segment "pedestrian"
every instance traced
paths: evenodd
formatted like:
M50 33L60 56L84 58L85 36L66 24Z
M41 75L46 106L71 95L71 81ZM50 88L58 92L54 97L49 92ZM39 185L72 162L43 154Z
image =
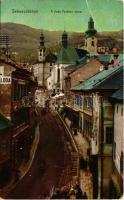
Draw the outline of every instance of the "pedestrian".
M79 185L80 184L76 184L74 188L76 191L76 199L82 199L83 198L83 194L81 189Z
M76 199L76 190L72 187L70 190L69 195L70 199Z
M72 129L74 130L74 135L77 135L77 128Z
M84 192L83 197L83 199L87 199L87 195L86 192Z

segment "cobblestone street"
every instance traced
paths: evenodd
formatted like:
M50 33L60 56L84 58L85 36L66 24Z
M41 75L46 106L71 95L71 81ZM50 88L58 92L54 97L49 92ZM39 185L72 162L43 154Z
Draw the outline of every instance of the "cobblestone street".
M63 131L64 131L60 125L58 119L57 121L56 115L50 114L52 113L47 113L46 115L42 115L39 117L40 129L40 140L37 152L36 151L36 156L32 165L29 171L22 180L20 180L16 187L8 194L7 198L15 199L16 198L35 198L33 199L40 198L45 198L49 196L52 187L55 186L58 182L63 168L64 156L64 152L61 137ZM44 160L45 166L45 170L41 171L40 165Z

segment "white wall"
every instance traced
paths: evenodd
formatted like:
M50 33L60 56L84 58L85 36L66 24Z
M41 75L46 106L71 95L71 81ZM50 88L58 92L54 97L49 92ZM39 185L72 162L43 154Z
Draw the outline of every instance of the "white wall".
M100 132L100 96L96 93L94 93L93 96L93 135L94 135L92 139L91 140L91 151L93 155L94 155L98 154L99 150L99 142L100 134L99 136Z
M116 105L115 103L114 118L114 140L116 143L116 149L115 153L116 155L116 159L113 161L115 161L115 165L118 171L119 173L120 171L120 161L121 151L123 151L123 144L124 140L123 135L123 118L122 113L121 113L123 108L123 104L119 103L117 103ZM118 113L117 110L117 106L118 108Z
M95 37L89 37L85 39L85 46L86 44L85 48L88 49L86 50L92 54L96 53L95 54L97 53L97 38ZM92 40L94 42L94 46L92 46Z
M0 66L0 75L4 76L4 66Z
M56 89L55 86L57 83L57 79L58 73L57 75L58 71L58 66L60 70L60 89L62 89L64 85L63 86L64 82L64 77L65 79L64 74L64 68L69 65L63 64L61 64L57 65L59 64L55 64L52 69L51 71L51 75L47 80L47 86L49 81L51 82L50 90L52 87L52 89Z
M38 63L34 65L33 64L34 76L37 77L38 83L38 85L42 85L43 77L43 64L42 63Z

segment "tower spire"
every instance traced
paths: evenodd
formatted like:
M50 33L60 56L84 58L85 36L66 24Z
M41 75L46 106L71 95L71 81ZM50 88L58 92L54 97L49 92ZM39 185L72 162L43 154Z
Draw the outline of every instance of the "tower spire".
M43 32L41 32L40 39L40 49L44 49L45 47L45 43L44 36Z
M91 37L95 35L97 32L97 31L94 27L94 22L92 16L90 16L88 23L88 30L85 32L87 37Z
M40 37L40 43L38 55L38 59L40 62L44 62L45 58L45 41L43 32L41 32Z
M65 48L67 48L68 42L68 35L66 31L65 32L65 28L64 31L62 35L62 46Z

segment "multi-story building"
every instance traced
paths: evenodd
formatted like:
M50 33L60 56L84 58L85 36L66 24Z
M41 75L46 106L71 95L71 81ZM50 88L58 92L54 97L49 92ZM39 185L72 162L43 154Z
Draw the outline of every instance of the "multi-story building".
M89 79L74 87L73 90L75 93L75 103L78 108L78 110L81 114L78 115L81 117L78 129L82 130L83 135L89 140L89 144L91 148L92 161L95 165L95 169L98 169L93 171L94 181L94 186L98 185L98 188L102 189L94 192L97 193L103 198L108 198L107 194L109 190L108 191L111 176L112 172L112 155L113 133L113 108L110 99L111 94L119 88L122 84L123 77L122 66L122 62L121 65L107 70L104 70ZM95 177L97 177L95 173L98 173L98 180L96 181ZM75 109L75 104L74 107ZM81 122L81 127L80 125ZM97 167L96 165L97 162Z
M103 64L96 58L90 57L92 58L86 58L85 61L84 61L80 64L73 67L72 66L68 66L66 70L66 71L71 68L70 72L68 74L65 78L65 86L64 90L67 101L70 103L71 93L70 89L75 86L79 84L81 82L100 72L101 66L103 69Z
M38 83L38 87L42 89L46 89L47 88L47 80L51 73L51 71L57 58L56 55L55 55L51 53L52 52L48 53L46 48L45 45L45 39L43 33L41 33L40 39L40 43L38 51L38 60L33 66L34 76L37 77ZM49 88L50 86L50 84L48 84Z
M91 55L104 54L104 53L109 51L109 47L106 45L107 46L103 46L103 45L99 39L97 33L97 31L94 26L94 21L92 17L90 17L88 23L88 28L86 32L85 33L84 46L82 48L87 50Z
M6 117L13 123L12 138L11 143L12 145L11 150L12 164L13 170L11 171L16 172L19 168L22 163L27 162L30 156L30 151L32 142L35 136L35 128L36 124L35 109L34 95L37 85L37 83L32 74L32 73L22 68L15 63L4 55L1 55L0 59L1 61L0 69L1 73L0 80L1 80L0 89L0 112Z
M123 195L123 167L124 151L123 147L124 143L123 132L123 91L122 87L112 95L112 101L114 108L114 117L113 121L114 129L113 149L113 157L114 169L112 174L112 178L110 186L111 188L110 193L110 197L111 199L114 198L118 199L119 198Z
M10 180L12 176L12 171L11 154L11 147L12 131L12 126L13 126L11 122L0 113L0 189L2 189Z
M86 56L87 52L86 50L75 48L72 46L68 44L68 35L66 31L64 31L62 35L62 46L57 56L57 60L51 72L51 76L48 79L48 86L49 84L51 85L51 89L56 91L57 92L64 90L64 78L66 77L67 73L65 69L69 64L73 64L73 65L79 62L80 59Z

